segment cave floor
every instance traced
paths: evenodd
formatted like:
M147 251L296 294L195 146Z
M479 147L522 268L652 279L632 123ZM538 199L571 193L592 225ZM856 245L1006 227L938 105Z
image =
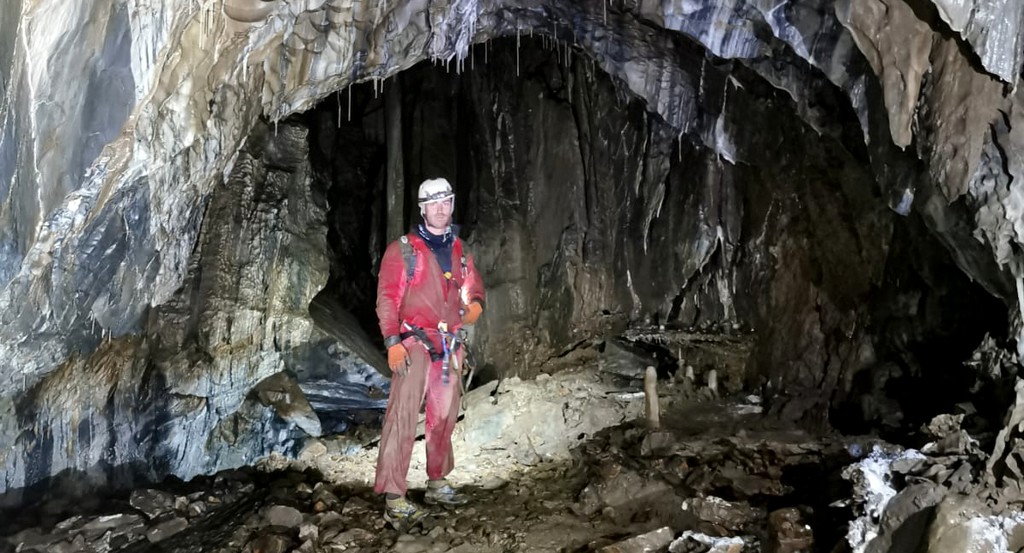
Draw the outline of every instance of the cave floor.
M197 479L176 489L135 490L130 500L104 504L101 516L79 514L58 520L54 517L7 539L24 551L339 552L509 552L662 551L678 551L762 551L768 547L826 551L845 546L845 527L852 517L849 507L837 507L851 492L839 472L854 459L850 452L867 444L848 437L816 436L770 422L753 397L713 398L709 392L682 385L661 387L662 427L653 430L643 421L643 393L619 380L582 369L532 381L511 380L478 388L468 396L465 417L454 437L457 465L450 479L471 497L470 505L449 510L434 509L423 526L403 535L387 526L381 516L382 500L370 490L376 453L371 433L314 440L295 458L272 457L258 466ZM424 485L422 439L415 448L410 476L410 498L420 499ZM490 426L497 423L511 439L496 438ZM562 411L562 425L551 423L550 409ZM566 438L555 445L550 436L560 433ZM526 447L521 443L527 434L536 438Z

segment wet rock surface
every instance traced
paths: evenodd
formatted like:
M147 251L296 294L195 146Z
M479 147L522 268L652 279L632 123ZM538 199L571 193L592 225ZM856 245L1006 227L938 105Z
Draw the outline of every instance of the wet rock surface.
M840 459L865 454L880 472L888 462L864 443L854 452L784 426L767 429L737 421L762 415L826 435L833 429L898 436L925 423L929 444L894 461L895 482L846 472L869 511L848 535L867 548L1000 546L1016 530L1004 514L1018 503L1024 394L1014 380L1023 351L1022 295L1021 164L1020 3L1009 1L820 0L707 2L437 0L432 2L106 0L90 3L15 0L0 7L0 488L0 507L20 506L55 490L69 494L47 506L51 519L96 489L146 487L171 475L188 479L271 458L269 467L314 467L323 476L247 476L242 495L136 491L125 509L49 521L19 542L44 548L238 547L269 551L316 548L333 531L320 520L337 513L356 547L503 549L663 547L666 524L675 550L831 548L842 528L819 492L839 485ZM380 537L366 485L387 384L372 314L375 267L384 243L383 162L391 155L380 90L404 70L405 93L398 93L407 183L444 173L457 185L457 215L491 292L473 344L485 386L470 398L456 445L478 499L520 505L514 484L558 515L526 536L518 509L476 528L464 512L417 538ZM601 430L639 417L640 377L652 367L668 390L657 431L652 423ZM958 519L958 494L984 499ZM561 372L586 360L602 368L594 373ZM540 491L564 479L574 486Z
M662 426L653 430L643 419L643 388L636 379L609 372L598 361L531 381L510 378L471 390L454 439L457 467L450 479L472 498L469 506L432 510L425 524L408 533L395 532L382 519L382 499L370 491L376 454L374 435L326 435L310 442L297 459L273 456L250 468L78 503L59 500L4 514L0 543L15 551L234 552L584 552L789 553L819 551L895 552L1014 551L1024 544L1023 498L1012 455L991 456L987 451L1017 451L1021 440L1014 430L983 435L984 444L965 430L966 413L938 415L922 427L923 446L914 450L871 437L807 432L755 409L761 398L724 393L718 398L700 392L708 387L676 374L658 381ZM420 500L425 486L423 444L418 441L412 458L410 499ZM1010 409L1007 428L1015 429L1019 404ZM998 360L994 350L981 350L982 357Z
M110 514L57 514L47 524L24 528L4 539L24 551L353 551L524 552L757 551L762 542L794 543L799 532L781 526L777 519L796 525L778 509L769 516L768 505L819 492L821 482L810 480L781 481L788 470L805 465L843 463L851 459L842 440L774 429L755 414L739 414L732 399L696 404L682 387L664 385L661 403L669 421L690 421L686 427L668 426L656 432L673 438L658 454L641 455L642 444L655 434L641 422L642 400L626 381L593 369L564 372L537 382L509 380L501 384L505 391L484 387L473 391L456 439L457 471L451 476L473 500L470 505L449 510L435 509L424 527L403 535L386 526L381 516L382 502L359 477L371 478L376 449L359 454L332 455L328 437L324 452L297 461L271 460L258 469L245 469L202 478L177 489L137 489L123 501L104 504ZM517 460L517 436L536 435L540 421L556 428L560 443L535 442L536 461L526 466ZM411 472L413 500L422 498L422 447L419 443ZM545 412L530 417L531 406L553 401L561 402L558 424ZM509 412L497 435L491 434L492 401ZM32 510L17 517L18 524L31 525L40 512ZM570 413L589 412L591 416L581 421ZM793 511L807 505L795 501Z
M574 362L575 351L634 326L753 328L751 363L702 369L699 348L659 355L659 371L684 356L699 382L763 394L767 412L822 430L846 417L888 427L919 423L963 398L950 393L914 414L910 380L958 390L941 380L986 331L1003 331L1019 271L1019 90L1019 10L1013 2L898 2L890 0L696 3L579 1L308 2L296 0L207 2L106 0L86 7L48 0L4 4L0 28L0 445L5 450L0 485L16 504L58 475L81 488L190 477L244 465L272 452L295 457L317 436L374 424L387 391L372 313L374 267L385 242L381 168L387 153L381 89L403 70L406 182L445 173L457 183L458 215L492 292L477 338L482 372L528 378ZM292 378L306 400L291 392L254 391L267 378ZM520 443L519 459L535 463L536 446ZM71 95L67 82L87 83Z

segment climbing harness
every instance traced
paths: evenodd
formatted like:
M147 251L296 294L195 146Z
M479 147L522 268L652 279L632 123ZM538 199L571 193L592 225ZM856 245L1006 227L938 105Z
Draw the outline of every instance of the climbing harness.
M413 280L416 264L416 253L414 248L413 248L407 235L400 236L400 246L402 251L406 272L406 282L407 284Z
M448 325L443 321L438 324L438 329L442 344L442 352L437 350L424 329L406 322L401 323L407 331L400 334L402 340L412 337L417 339L426 350L432 362L442 361L442 383L447 386L450 381L450 367L454 354L463 346L457 335L448 332Z
M438 325L438 329L443 347L442 372L442 385L448 386L450 379L450 366L452 350L449 348L448 339L450 336L452 340L452 349L458 344L457 337L448 332L447 322L441 321Z
M467 407L466 393L470 390L477 367L477 363L471 347L470 347L467 333L465 328L460 328L458 332L460 343L462 345L464 369L462 374L466 377L459 379L460 387L461 406L464 412Z
M400 334L400 339L404 340L414 336L426 349L432 362L442 361L442 383L447 386L450 382L450 370L454 355L462 345L460 338L450 331L445 320L438 323L437 330L441 339L442 347L440 353L434 346L428 335L426 330L406 322L401 323L405 331ZM405 266L407 286L414 279L417 261L417 253L408 235L402 235L399 240ZM462 283L468 277L468 261L461 242L457 242L459 248L460 258ZM453 276L452 271L444 272L446 286L450 285Z

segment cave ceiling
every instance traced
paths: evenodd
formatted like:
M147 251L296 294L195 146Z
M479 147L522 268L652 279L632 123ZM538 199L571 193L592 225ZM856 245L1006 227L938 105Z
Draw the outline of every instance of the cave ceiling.
M966 194L991 122L1013 111L1021 51L1019 5L1008 1L909 3L893 0L848 1L610 2L538 2L464 1L441 2L261 1L229 0L224 5L192 2L108 2L72 7L52 2L7 4L3 37L4 130L0 144L4 234L0 238L3 320L4 383L21 387L67 357L75 337L98 326L116 335L137 329L145 305L163 304L180 285L198 230L198 205L230 171L236 153L258 116L274 121L309 108L329 94L361 81L380 82L427 58L460 72L473 45L499 36L545 35L564 44L566 56L586 54L681 135L692 135L731 162L744 162L757 150L737 151L729 136L740 131L723 104L743 100L743 88L731 76L720 94L702 98L708 72L730 73L723 59L741 63L790 95L807 124L826 134L832 123L813 98L824 81L839 89L857 114L880 186L891 191L893 208L905 212L918 187L944 205ZM77 259L113 224L123 224L119 245L94 267ZM1018 240L1012 221L995 216L976 231ZM940 234L952 227L942 205L927 210ZM988 196L976 202L1005 214L1012 199ZM964 255L963 269L985 283L993 278ZM996 260L1012 266L1005 247L996 247ZM1013 150L1015 133L1004 134L1002 150ZM949 233L951 249L970 238ZM67 82L88 84L69 95ZM917 176L915 162L926 168L928 179Z

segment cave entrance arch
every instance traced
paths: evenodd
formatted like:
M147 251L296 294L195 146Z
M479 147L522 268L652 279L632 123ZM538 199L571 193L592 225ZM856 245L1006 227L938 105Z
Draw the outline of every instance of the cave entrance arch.
M415 189L424 178L447 177L457 189L456 219L484 274L489 290L488 312L476 342L485 366L484 381L502 374L528 377L600 355L592 346L631 329L665 329L740 337L749 341L720 376L727 391L751 390L782 398L775 406L781 415L852 431L905 429L963 401L971 376L960 364L985 335L1006 319L1002 304L964 276L914 213L905 218L892 213L873 177L853 110L832 95L819 98L832 117L829 134L802 122L792 99L742 66L707 57L699 47L680 45L706 78L695 128L711 129L696 136L682 136L581 52L543 38L517 37L475 45L458 72L454 63L420 62L391 81L363 83L334 93L302 116L309 126L316 189L329 200L328 237L332 258L331 280L313 302L322 327L345 319L334 335L359 335L356 346L371 363L383 364L374 308L376 267L388 239L386 94L401 90L401 165L405 183L402 227L418 223ZM670 371L695 361L680 358L682 347L657 348ZM922 391L935 401L920 403Z

